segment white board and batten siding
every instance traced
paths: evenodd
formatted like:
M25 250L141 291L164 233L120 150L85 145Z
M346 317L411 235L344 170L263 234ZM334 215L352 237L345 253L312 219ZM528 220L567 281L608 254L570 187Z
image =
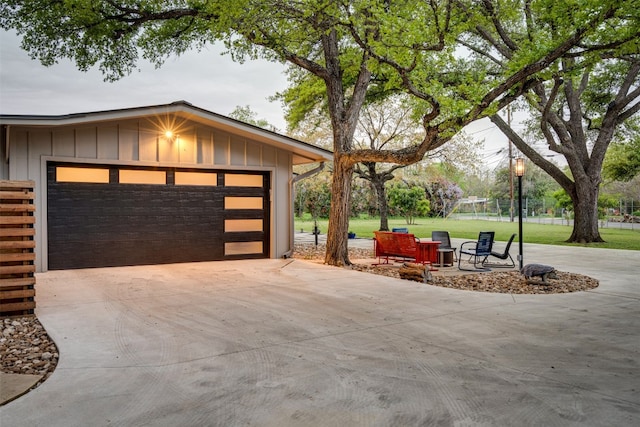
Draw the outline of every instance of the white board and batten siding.
M271 256L275 258L283 256L290 248L292 225L290 181L292 175L293 155L291 151L187 120L180 123L180 130L170 139L151 125L147 119L130 119L116 122L42 127L10 126L6 134L9 141L9 154L2 152L0 179L33 180L36 184L36 210L37 214L36 235L37 248L36 259L37 271L46 271L46 250L47 186L46 165L49 161L85 164L99 164L241 170L269 171L271 175ZM3 152L8 148L4 144Z

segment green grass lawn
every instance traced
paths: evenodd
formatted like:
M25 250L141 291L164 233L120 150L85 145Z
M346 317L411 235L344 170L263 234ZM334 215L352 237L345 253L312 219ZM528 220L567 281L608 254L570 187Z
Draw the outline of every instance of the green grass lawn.
M565 243L572 233L572 227L565 225L550 225L531 222L523 222L523 241L527 243L619 249L640 250L640 224L635 230L614 228L600 228L601 237L607 242L585 245ZM416 224L407 225L404 218L394 218L389 220L389 228L395 228L406 227L412 233L418 237L425 237L430 238L432 230L448 230L452 238L460 238L472 240L476 240L480 231L496 231L495 237L497 241L507 241L513 232L518 234L518 221L510 222L506 221L502 222L483 220L457 220L437 218L416 218ZM373 230L379 230L379 219L359 219L351 218L349 230L355 232L358 237L373 238ZM310 218L295 218L295 230L312 231L314 224ZM325 235L327 231L328 219L321 219L317 222L321 233Z

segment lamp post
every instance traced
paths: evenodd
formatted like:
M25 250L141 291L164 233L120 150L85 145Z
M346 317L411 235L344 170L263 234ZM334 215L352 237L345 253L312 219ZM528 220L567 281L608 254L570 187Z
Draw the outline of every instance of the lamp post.
M515 172L518 178L518 202L519 234L519 253L518 258L520 271L523 267L523 243L522 220L522 178L525 171L524 158L516 158Z

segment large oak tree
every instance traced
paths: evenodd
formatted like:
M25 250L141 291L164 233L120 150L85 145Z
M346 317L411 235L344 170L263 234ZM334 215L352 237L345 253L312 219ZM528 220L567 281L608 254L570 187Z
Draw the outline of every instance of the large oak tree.
M623 61L622 73L614 77L611 73L606 73L607 89L595 83L602 78L600 74L609 64L583 68L577 75L570 71L573 61L563 61L558 75L551 83L535 85L527 99L534 111L532 115L537 118L543 139L550 150L563 156L568 166L568 171L564 170L545 156L532 144L499 116L493 116L492 120L525 156L555 179L571 198L574 214L573 231L567 242L586 243L603 242L599 232L598 201L600 186L603 181L602 174L606 151L624 122L640 111L640 54L627 56Z
M611 7L611 18L603 22L544 72L540 81L532 85L523 99L528 106L529 123L538 122L532 138L528 138L496 114L490 118L525 156L551 176L568 193L574 208L574 227L568 242L590 243L602 241L598 228L598 197L605 155L610 144L622 133L625 123L640 111L640 3L629 1L598 2L605 7ZM536 18L527 8L536 2L524 2L526 19L522 22L525 38L515 37L506 30L498 31L499 38L491 32L495 25L487 27L487 23L477 23L474 29L461 37L460 42L468 48L473 55L487 60L487 67L496 71L509 66L515 56L520 55L534 40L545 43L537 36L541 31L555 39L562 38L565 30L576 22L581 22L590 9L583 3L568 9L565 4L548 6L550 15L564 20L549 28L547 22ZM535 142L542 139L548 149L564 157L568 166L567 172L546 157L544 148L536 146ZM494 8L490 14L495 22L505 13L504 9ZM489 2L484 0L489 10Z
M491 119L525 156L551 176L569 195L574 209L574 222L572 234L566 241L580 243L603 242L599 232L598 201L606 152L612 142L624 140L624 133L631 133L633 138L638 138L637 128L624 125L640 111L640 51L637 44L634 51L604 51L598 60L566 58L559 62L550 81L534 85L525 98L529 107L531 118L529 122L536 127L533 138L527 138L496 114ZM545 156L542 149L534 144L540 140L551 151L564 157L569 170L562 168Z
M172 0L5 0L0 7L0 27L15 30L23 37L23 48L47 66L64 56L73 59L81 70L97 65L109 79L117 79L132 71L140 57L160 65L169 56L221 40L225 42L235 59L260 56L270 60L286 62L315 77L322 84L333 131L334 168L331 209L325 262L334 265L349 265L347 240L350 188L354 165L360 162L382 162L408 164L421 160L426 152L441 146L466 124L494 113L546 77L543 71L572 52L574 48L617 16L626 2L585 0L562 2L555 0L362 0L358 1L276 0ZM418 144L390 150L356 149L352 142L361 108L368 98L398 91L406 92L415 97L417 110L422 111L423 138ZM518 47L496 67L485 61L468 61L459 43L476 36L478 27L484 39L519 41ZM527 34L524 22L536 21L536 32Z

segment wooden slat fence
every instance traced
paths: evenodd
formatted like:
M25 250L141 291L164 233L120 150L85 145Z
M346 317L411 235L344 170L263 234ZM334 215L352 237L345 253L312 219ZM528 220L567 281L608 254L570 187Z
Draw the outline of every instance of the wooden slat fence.
M0 180L0 316L20 316L33 314L36 306L35 297L35 227L34 181L12 181Z

